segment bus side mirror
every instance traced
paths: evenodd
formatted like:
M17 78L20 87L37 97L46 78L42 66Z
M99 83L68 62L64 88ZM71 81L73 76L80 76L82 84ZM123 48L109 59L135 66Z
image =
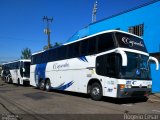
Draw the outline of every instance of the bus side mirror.
M150 60L155 62L156 64L156 70L159 70L159 64L158 60L154 57L150 56L149 59Z
M126 53L122 50L118 50L120 49L116 50L115 52L120 54L122 58L122 66L127 66L127 62L128 62Z
M23 72L25 72L25 68L22 68Z

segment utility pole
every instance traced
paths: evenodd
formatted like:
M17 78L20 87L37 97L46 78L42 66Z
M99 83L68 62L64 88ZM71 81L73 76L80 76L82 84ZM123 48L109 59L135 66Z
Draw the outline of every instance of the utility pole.
M47 23L47 25L45 29L44 28L44 33L47 34L48 38L48 49L51 48L50 39L50 35L51 31L50 28L50 24L53 20L53 18L49 18L46 16L44 16L43 19L43 21Z
M96 0L94 4L93 10L92 13L92 23L96 22L96 18L97 10L97 2L98 4L97 0Z

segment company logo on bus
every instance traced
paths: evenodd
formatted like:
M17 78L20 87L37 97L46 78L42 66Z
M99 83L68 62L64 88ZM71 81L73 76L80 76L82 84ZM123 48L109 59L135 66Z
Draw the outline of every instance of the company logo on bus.
M53 69L59 69L69 67L69 63L67 62L63 64L59 64L57 63L53 64Z
M141 73L139 69L136 70L136 75L140 75Z
M122 41L124 44L128 44L130 48L131 47L135 46L144 47L143 43L141 42L143 41L137 42L136 42L126 37L122 37Z

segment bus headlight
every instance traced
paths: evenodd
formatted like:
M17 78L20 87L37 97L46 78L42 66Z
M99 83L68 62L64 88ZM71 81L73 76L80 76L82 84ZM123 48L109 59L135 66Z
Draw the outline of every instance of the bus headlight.
M126 85L126 88L132 88L132 86L130 85Z
M153 86L149 85L148 84L147 88L151 88Z

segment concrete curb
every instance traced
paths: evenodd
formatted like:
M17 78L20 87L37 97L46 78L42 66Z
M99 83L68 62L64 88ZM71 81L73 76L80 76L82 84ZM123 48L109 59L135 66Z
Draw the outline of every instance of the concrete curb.
M150 99L150 97L147 101L154 103L160 103L160 100L156 99Z
M160 103L160 94L152 94L151 96L150 94L148 101L151 102L155 102Z

